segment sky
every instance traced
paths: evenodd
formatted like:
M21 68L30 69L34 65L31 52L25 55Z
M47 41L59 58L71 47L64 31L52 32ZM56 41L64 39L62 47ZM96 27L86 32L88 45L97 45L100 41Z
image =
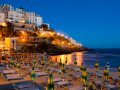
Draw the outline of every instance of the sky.
M120 5L120 0L0 0L0 4L10 4L14 6L15 7L22 7L27 11L31 11L35 12L41 16L43 17L44 24L45 23L49 23L51 27L55 29L55 31L60 32L65 34L66 36L71 37L84 46L90 48L120 48Z

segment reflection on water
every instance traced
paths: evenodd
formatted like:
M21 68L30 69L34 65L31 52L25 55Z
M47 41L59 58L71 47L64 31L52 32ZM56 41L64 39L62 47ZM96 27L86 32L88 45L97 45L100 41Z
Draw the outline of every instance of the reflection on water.
M77 64L79 67L83 61L83 53L81 52L76 52L71 54L67 54L61 55L51 56L52 60L55 61L60 62L60 58L63 64L64 62L65 64L66 58L67 60L67 64L74 64L74 61L76 58Z

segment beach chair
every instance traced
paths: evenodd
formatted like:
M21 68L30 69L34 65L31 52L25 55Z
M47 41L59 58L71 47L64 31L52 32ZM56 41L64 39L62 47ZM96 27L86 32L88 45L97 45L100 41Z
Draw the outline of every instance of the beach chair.
M16 89L17 90L43 90L43 87L39 85L38 85L32 81L25 81L21 82L18 82L13 84Z
M36 72L36 74L38 77L41 76L47 76L48 74L49 73L41 72Z
M118 87L118 86L110 84L108 84L106 85L107 89L108 90L119 90Z
M18 74L6 74L5 76L7 80L19 80L23 78Z

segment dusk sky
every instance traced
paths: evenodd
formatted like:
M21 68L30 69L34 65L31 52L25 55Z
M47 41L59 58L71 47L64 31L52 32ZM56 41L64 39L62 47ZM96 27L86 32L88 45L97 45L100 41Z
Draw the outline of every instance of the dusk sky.
M73 38L78 42L84 44L82 45L91 48L120 48L120 0L0 0L0 4L10 4L14 6L15 8L17 7L21 7L25 8L26 11L31 11L35 12L43 17L44 22L50 24L51 28L53 28L58 32L64 33L66 35Z

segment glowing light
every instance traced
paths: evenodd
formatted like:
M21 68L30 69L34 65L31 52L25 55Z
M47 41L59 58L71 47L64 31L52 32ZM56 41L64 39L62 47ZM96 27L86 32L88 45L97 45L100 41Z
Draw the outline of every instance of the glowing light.
M2 26L6 27L8 25L6 23L2 23Z
M24 30L23 32L22 30L22 34L25 34Z
M61 34L61 36L64 36L64 34Z
M65 38L67 39L69 37L66 36Z
M64 44L64 42L61 43Z
M57 35L60 35L60 33L57 33Z
M67 54L63 55L51 56L52 60L56 61L55 60L57 56L57 62L60 62L60 58L63 64L64 62L65 64L66 58L67 56L67 64L73 64L74 63L74 59L76 58L77 64L79 67L83 61L83 53L76 53L74 54ZM75 56L77 57L73 57L74 56Z
M24 42L25 40L23 37L22 41Z
M81 46L82 46L82 44L78 44Z

